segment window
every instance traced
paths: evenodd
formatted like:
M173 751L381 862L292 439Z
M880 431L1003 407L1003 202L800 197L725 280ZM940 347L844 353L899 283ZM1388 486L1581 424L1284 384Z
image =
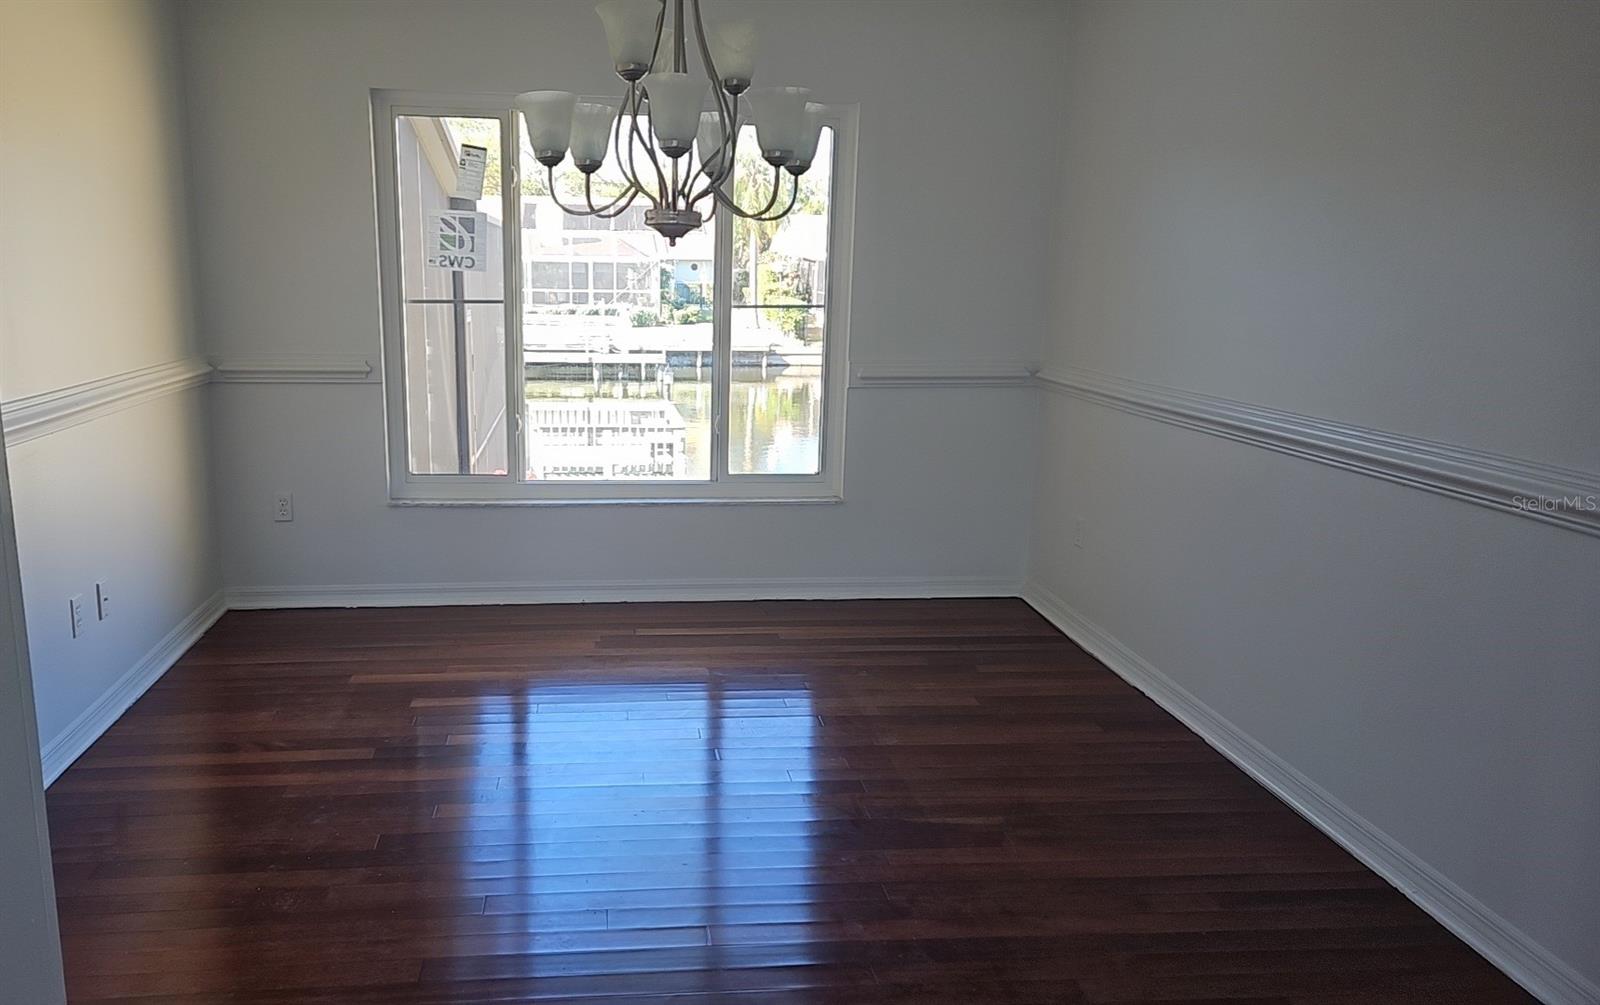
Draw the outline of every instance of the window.
M747 221L721 210L674 246L645 226L643 198L611 220L567 215L550 199L548 174L533 158L508 98L454 97L379 91L373 100L391 497L400 502L831 500L841 496L846 364L845 302L853 179L853 118L845 108L829 116L812 169L801 179L793 212L776 222ZM759 158L752 128L746 126L732 188L742 206L759 207L771 194L772 170ZM555 173L556 193L569 205L583 203L583 180L569 162ZM593 179L596 201L616 193L621 178L606 168ZM485 163L481 191L465 165L475 156Z

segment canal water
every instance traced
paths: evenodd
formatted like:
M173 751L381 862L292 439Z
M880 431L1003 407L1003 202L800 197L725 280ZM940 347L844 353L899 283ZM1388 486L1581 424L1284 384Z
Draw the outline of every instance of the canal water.
M731 473L810 474L818 470L822 406L821 376L769 374L764 381L758 371L737 371L730 392L730 442L729 469ZM686 423L687 478L709 478L712 393L710 380L694 380L692 370L672 382L669 396ZM658 399L662 388L654 381L603 380L597 385L586 379L568 380L528 380L525 385L526 399Z

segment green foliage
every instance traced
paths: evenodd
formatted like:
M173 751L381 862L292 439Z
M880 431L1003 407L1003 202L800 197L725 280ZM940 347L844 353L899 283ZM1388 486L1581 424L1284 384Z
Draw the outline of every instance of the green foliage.
M695 303L679 306L665 305L662 311L658 313L655 309L643 308L634 310L628 315L632 327L649 327L665 325L684 325L710 323L712 319L712 312L710 306L702 303Z
M786 336L805 342L814 341L809 331L812 320L812 309L806 305L812 304L812 292L807 271L798 267L780 270L764 264L759 271L763 318L772 323Z
M530 313L557 316L616 317L621 317L625 308L616 305L606 304L569 304L546 304L529 308ZM652 319L649 323L654 325L654 312L647 312Z
M682 325L708 323L712 322L712 313L709 307L703 303L691 303L673 310L673 324Z
M813 341L809 330L814 319L812 309L802 306L814 302L808 266L769 255L774 240L785 221L752 221L740 219L734 225L734 286L744 303L760 303L762 320L775 326L784 336L803 341ZM774 183L778 186L774 204L778 209L788 204L793 178L785 171L774 182L774 172L761 158L752 136L741 140L734 180L734 194L741 208L757 211L774 199ZM799 179L793 213L818 215L827 213L829 180L826 165L822 163Z
M773 197L774 171L761 157L753 133L740 138L733 183L733 195L739 207L752 211L764 208ZM753 221L741 219L736 221L734 229L734 253L736 261L743 262L750 260L752 240L758 255L767 251L783 221ZM828 204L825 171L815 168L800 178L793 213L825 214ZM779 186L774 211L787 205L793 179L787 172L782 172L777 182Z
M791 338L802 341L808 341L807 334L811 316L811 308L801 307L769 306L761 308L763 316L777 326L781 332ZM779 303L796 303L797 301L783 299Z

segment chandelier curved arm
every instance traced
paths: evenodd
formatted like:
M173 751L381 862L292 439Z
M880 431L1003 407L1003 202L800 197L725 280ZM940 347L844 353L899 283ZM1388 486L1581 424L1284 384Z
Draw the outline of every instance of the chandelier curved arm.
M718 169L714 172L708 171L702 162L687 179L685 187L686 205L692 209L705 199L713 195L715 190L722 186L726 185L731 176L732 156L735 152L734 142L720 149ZM693 189L703 181L705 185L697 191Z
M591 196L591 186L586 176L585 194L586 200L595 217L602 219L611 219L617 217L630 208L640 191L635 187L629 187L605 206L598 209L594 208Z
M687 198L687 206L693 208L727 182L735 170L738 139L738 128L728 123L737 123L738 105L738 95L729 97L721 93L720 88L717 93L718 112L720 120L722 144L718 149L716 171L707 171L703 161L689 178L685 190L689 193L699 181L704 179L705 187Z
M783 209L775 213L768 212L758 215L745 217L756 222L770 222L784 218L792 211L797 202L799 180L799 176L791 176L792 183L790 195L787 203ZM775 185L775 193L781 182L781 178ZM736 212L738 207L733 207Z
M757 222L769 222L780 218L788 213L797 202L799 176L791 176L791 191L787 206L782 210L773 215L773 209L777 205L782 187L782 168L774 168L773 182L767 203L760 210L748 211L737 205L733 198L720 187L709 189L707 193L715 197L716 203L726 208L740 218Z
M619 171L622 175L625 184L636 194L642 193L651 201L652 205L660 205L649 192L639 185L633 173L629 169L629 165L624 153L623 138L624 140L623 112L619 113L613 121L611 146L616 155ZM624 113L628 106L628 97L624 96L622 108ZM631 137L629 137L629 147L631 150Z
M736 163L734 156L738 139L738 94L729 94L721 85L721 76L715 65L711 49L706 38L700 0L691 0L691 7L695 22L696 41L706 71L712 85L711 89L719 118L719 132L722 139L722 151L726 156L719 157L718 169L714 178L706 172L712 188L719 187L732 175ZM698 201L699 196L690 203Z
M655 154L653 144L642 134L639 124L640 95L644 92L638 83L632 83L622 113L618 117L619 132L622 118L626 115L630 124L630 135L624 159L622 147L618 146L618 160L628 181L651 201L652 205L658 208L670 203L670 196L665 175ZM641 179L636 164L636 151L639 146L644 147L649 163L656 176L658 186L654 194Z
M630 187L603 206L595 207L592 196L592 174L585 174L584 196L587 209L571 207L562 202L557 190L553 167L547 167L548 185L552 201L564 212L572 216L593 217L609 219L626 210L639 192L636 188Z
M686 193L694 190L695 186L703 180L706 184L700 190L687 198L686 205L692 209L705 199L711 195L714 188L721 184L725 184L727 179L727 172L720 167L715 174L706 170L705 166L702 162L689 177L685 186Z

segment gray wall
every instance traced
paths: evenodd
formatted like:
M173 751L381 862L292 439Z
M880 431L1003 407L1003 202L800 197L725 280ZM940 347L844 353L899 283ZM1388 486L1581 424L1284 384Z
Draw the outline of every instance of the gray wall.
M10 1000L48 1005L65 1001L65 996L39 750L16 554L9 479L4 456L4 435L0 431L0 808L0 924L0 974L4 974L5 993ZM4 304L4 287L0 285L0 304Z
M1030 557L1033 581L1164 673L1528 940L1593 980L1600 977L1600 684L1600 547L1592 537L1069 398L1011 388L854 389L844 506L470 511L387 507L379 385L240 384L168 395L10 450L43 733L60 732L217 586L215 539L230 587L712 581L1010 583ZM1599 5L1569 3L828 3L758 4L769 31L783 34L762 75L814 82L823 100L861 103L852 347L857 361L994 364L1031 358L1593 472L1600 468L1600 184ZM32 244L0 243L7 298L0 335L0 391L9 401L194 353L185 193L198 234L206 347L226 359L378 356L368 88L512 91L555 84L606 93L602 38L587 1L544 3L184 3L181 81L168 7L157 3L1 5L0 211ZM65 599L104 574L123 585L120 615L76 642L66 637ZM951 152L1024 150L1038 138L1047 156L985 156L981 199ZM1045 228L1025 218L995 226L1000 206L1054 206ZM16 137L50 136L58 158L43 169ZM270 495L296 492L295 523L271 523ZM191 119L193 178L184 175L180 87ZM52 81L52 103L17 100L35 80Z
M592 584L709 584L730 592L790 581L845 591L1012 591L1023 575L1035 405L1026 388L853 388L848 405L845 502L839 505L449 509L388 506L384 473L382 392L377 384L237 384L216 387L216 490L227 587L281 597L321 586L426 588L432 584L515 584L578 591ZM589 0L518 3L190 3L183 6L193 127L202 317L212 348L223 360L289 355L378 357L380 346L369 96L371 87L506 93L551 86L598 94L620 93ZM992 202L977 198L954 160L945 114L961 116L960 140L974 151L1008 149L1033 132L1052 100L1048 84L1061 7L1037 3L885 2L754 3L750 6L769 42L758 73L765 83L809 82L823 101L861 105L850 351L856 362L1021 364L1032 354L1044 315L1048 232L1041 226L995 227ZM1038 206L1056 190L1049 160L981 155L990 192ZM269 501L277 488L295 492L295 522L273 524ZM998 79L1015 92L995 103Z
M1069 18L1061 102L1053 119L1063 158L1052 317L1042 355L1046 362L1588 471L1600 471L1600 114L1600 5L1589 3L1190 3L1078 3ZM1600 969L1600 539L1061 395L1045 395L1031 578L1338 800L1525 938L1595 981Z

